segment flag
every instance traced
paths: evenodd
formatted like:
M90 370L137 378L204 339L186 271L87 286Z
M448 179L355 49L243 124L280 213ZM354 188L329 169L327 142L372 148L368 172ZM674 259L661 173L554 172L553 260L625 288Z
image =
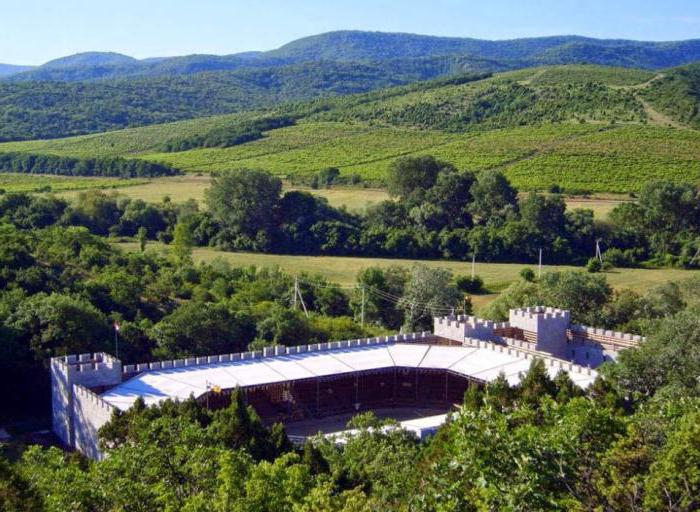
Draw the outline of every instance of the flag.
M114 330L117 332L121 331L120 330L120 325L115 321L113 325L114 326Z

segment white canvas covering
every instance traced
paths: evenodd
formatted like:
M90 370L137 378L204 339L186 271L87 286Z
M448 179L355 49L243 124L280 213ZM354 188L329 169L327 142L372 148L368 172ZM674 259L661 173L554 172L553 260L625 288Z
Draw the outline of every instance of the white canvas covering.
M522 353L494 350L488 347L446 346L404 343L347 347L321 351L258 358L146 371L114 387L101 396L104 400L122 410L127 410L140 395L149 406L169 398L183 400L192 395L196 397L204 395L210 386L218 386L224 389L276 383L363 371L395 367L404 367L448 370L487 382L494 379L503 371L511 384L517 384L530 366L531 359L526 359ZM585 388L596 378L596 371L570 372L570 376L575 383ZM559 371L559 361L546 360L548 372L553 378Z

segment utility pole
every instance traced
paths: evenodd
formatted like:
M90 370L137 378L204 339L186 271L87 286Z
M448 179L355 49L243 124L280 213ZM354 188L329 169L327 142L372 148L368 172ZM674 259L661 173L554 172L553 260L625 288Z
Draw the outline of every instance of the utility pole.
M297 309L297 299L298 281L298 277L295 276L293 291L293 296L292 305L293 309Z
M472 281L475 277L475 271L476 255L476 251L474 251L473 253L472 260L471 275Z
M364 328L365 318L365 285L363 284L361 288L362 299L361 308L361 324L362 328Z
M539 254L538 273L538 278L541 277L542 269L542 248L540 248L539 250Z
M295 288L294 305L296 308L296 300L298 296L299 301L301 304L305 314L308 319L309 315L309 314L307 309L302 295L300 289L298 281L298 277L295 277Z

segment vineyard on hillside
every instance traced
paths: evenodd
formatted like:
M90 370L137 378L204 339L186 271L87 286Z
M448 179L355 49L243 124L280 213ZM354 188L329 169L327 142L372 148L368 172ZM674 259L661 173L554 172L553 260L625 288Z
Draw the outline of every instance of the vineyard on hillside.
M41 153L85 158L118 156L165 162L188 172L203 173L249 168L262 169L291 178L309 176L327 167L338 167L344 177L356 176L369 185L382 185L390 162L407 155L433 155L466 170L502 169L521 190L548 190L555 185L569 192L635 192L650 180L700 181L700 132L652 125L641 99L668 82L649 71L581 65L532 68L489 76L464 75L355 95L285 105L269 110L219 116L62 139L0 144L0 153L17 152ZM169 141L196 138L211 132L232 132L270 116L289 116L296 125L262 131L259 139L229 147L206 147L174 152L162 152Z

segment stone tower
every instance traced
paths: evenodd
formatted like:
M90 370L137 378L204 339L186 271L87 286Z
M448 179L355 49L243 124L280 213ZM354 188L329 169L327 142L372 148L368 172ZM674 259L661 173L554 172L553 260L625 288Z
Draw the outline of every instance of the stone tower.
M52 406L53 416L53 430L66 446L74 447L76 443L75 422L75 400L74 385L79 385L89 389L94 388L104 388L119 384L122 380L122 364L120 360L105 353L96 353L56 357L51 359Z

